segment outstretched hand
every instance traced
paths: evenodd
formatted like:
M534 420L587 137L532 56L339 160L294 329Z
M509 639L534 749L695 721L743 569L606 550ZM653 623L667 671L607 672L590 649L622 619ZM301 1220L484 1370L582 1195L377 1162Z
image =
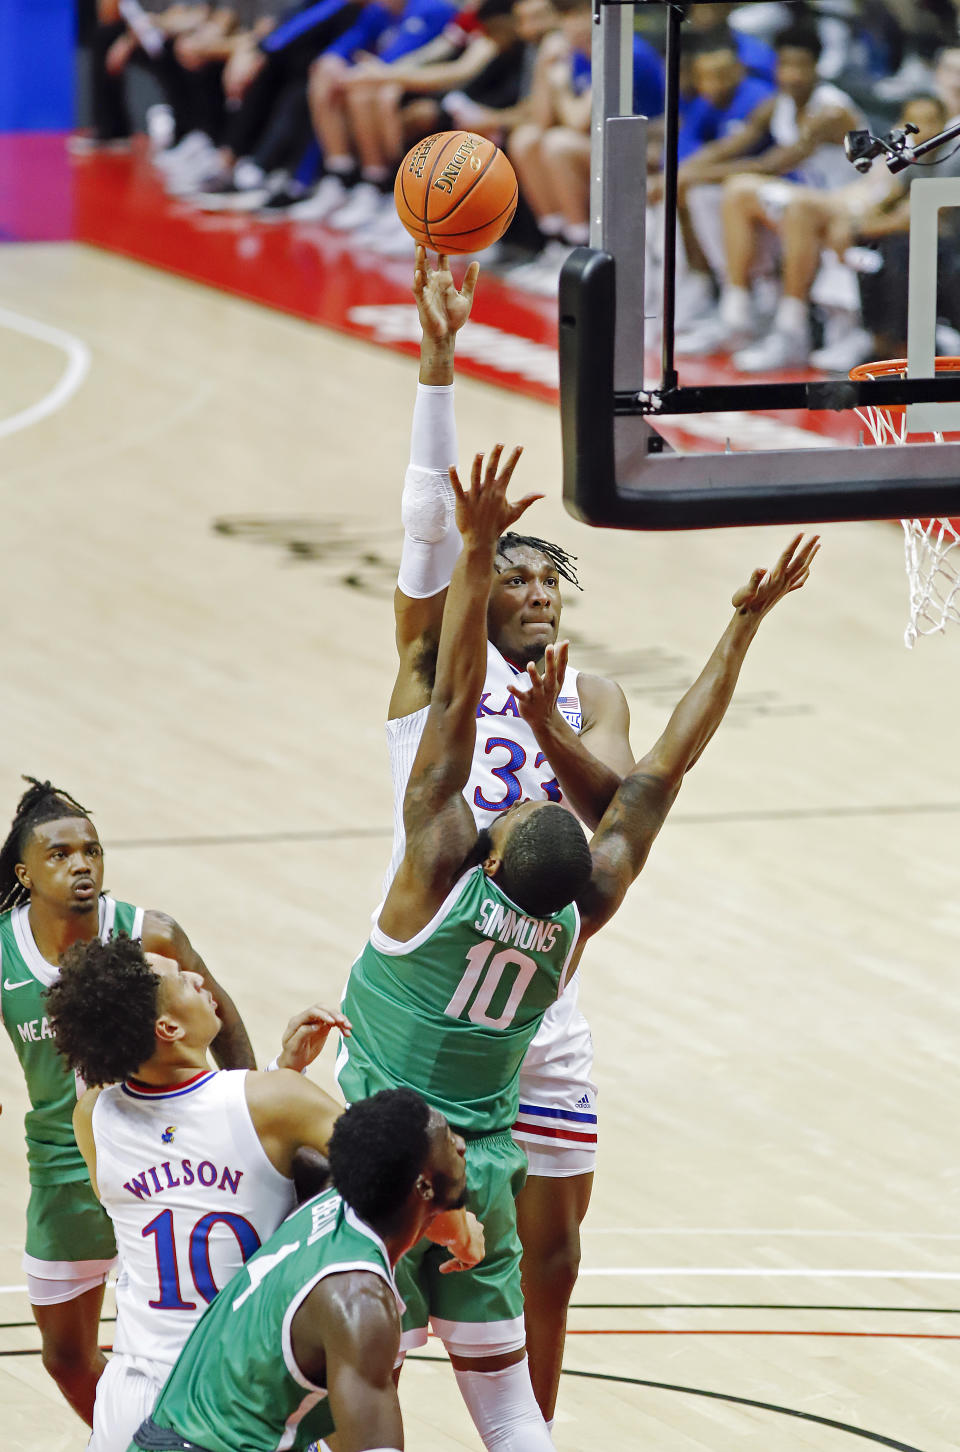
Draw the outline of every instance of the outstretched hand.
M820 536L813 536L803 544L803 533L795 536L783 552L772 570L755 569L747 585L735 592L731 603L741 616L752 616L759 620L785 595L802 587L808 578L811 564L820 547Z
M499 466L504 446L496 444L484 464L483 454L475 455L472 466L470 488L465 490L455 467L451 466L449 473L455 497L456 525L466 544L493 545L511 527L534 502L544 497L540 493L528 494L514 504L506 500L506 491L522 451L522 446L516 446L509 454L501 471Z
M526 666L526 675L529 682L528 688L521 690L510 690L520 716L536 733L538 727L547 723L553 714L564 679L568 659L569 641L546 645L542 675L534 662Z
M413 291L424 337L439 343L452 338L468 320L471 311L479 270L479 263L474 261L469 265L459 291L455 285L446 254L438 255L436 268L432 270L428 267L426 249L418 244L416 251Z
M279 1067L301 1072L313 1062L322 1050L331 1031L336 1028L345 1038L350 1035L352 1028L349 1020L340 1012L314 1005L292 1017L283 1032L282 1049L277 1061Z

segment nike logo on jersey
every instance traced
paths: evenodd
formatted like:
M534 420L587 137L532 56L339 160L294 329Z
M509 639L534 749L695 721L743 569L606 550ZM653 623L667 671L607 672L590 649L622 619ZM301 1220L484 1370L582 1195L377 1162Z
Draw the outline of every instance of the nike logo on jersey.
M11 991L23 986L25 986L33 981L30 977L28 979L12 982L8 979L4 979L3 984L4 990Z

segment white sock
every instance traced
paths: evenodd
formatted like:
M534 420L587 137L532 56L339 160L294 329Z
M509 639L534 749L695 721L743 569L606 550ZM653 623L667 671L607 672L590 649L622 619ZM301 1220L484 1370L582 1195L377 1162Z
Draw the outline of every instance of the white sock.
M563 230L563 239L573 246L579 246L586 245L589 240L589 223L575 224L565 223Z
M542 234L548 238L559 238L564 231L565 221L561 214L550 214L537 220L537 224Z
M361 169L361 179L378 186L386 180L389 174L387 168L380 166L368 166Z
M353 172L355 168L355 161L351 156L333 155L324 159L324 169L326 173L340 176L347 175Z
M774 320L774 330L793 336L807 337L809 325L808 306L806 301L786 295L780 298Z
M533 1394L527 1359L521 1361L499 1371L487 1372L455 1370L455 1376L463 1398L485 1447L490 1452L550 1452L553 1446L551 1436Z
M725 284L722 290L720 302L720 314L724 321L732 327L741 327L749 325L753 319L752 297L748 289L729 284Z

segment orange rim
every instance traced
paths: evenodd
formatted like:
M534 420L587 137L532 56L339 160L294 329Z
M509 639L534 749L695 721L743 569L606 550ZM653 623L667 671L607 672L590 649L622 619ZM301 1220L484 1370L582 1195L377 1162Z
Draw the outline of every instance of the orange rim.
M907 376L908 360L901 358L874 361L857 365L849 370L850 381L874 381L895 376L903 378ZM902 404L872 404L865 407L893 420L902 420L906 405ZM935 358L935 374L960 372L960 356L944 356Z

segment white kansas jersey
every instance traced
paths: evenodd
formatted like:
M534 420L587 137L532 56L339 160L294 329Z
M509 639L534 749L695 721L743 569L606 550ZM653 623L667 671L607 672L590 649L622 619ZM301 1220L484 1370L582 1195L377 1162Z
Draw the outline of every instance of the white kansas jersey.
M114 1224L120 1259L114 1350L173 1365L198 1318L226 1282L277 1228L295 1204L293 1183L278 1172L267 1157L252 1122L245 1098L246 1070L201 1072L194 1080L167 1090L125 1083L104 1088L94 1106L92 1122L100 1197Z
M479 828L489 826L499 813L524 800L563 802L562 793L529 725L521 719L511 688L521 693L530 685L527 673L514 666L488 640L486 678L477 711L477 738L471 773L463 793ZM394 849L384 886L385 894L398 868L404 852L403 801L409 776L425 725L428 706L414 713L386 722L394 791ZM557 707L576 733L582 729L582 710L578 690L578 672L568 667Z

